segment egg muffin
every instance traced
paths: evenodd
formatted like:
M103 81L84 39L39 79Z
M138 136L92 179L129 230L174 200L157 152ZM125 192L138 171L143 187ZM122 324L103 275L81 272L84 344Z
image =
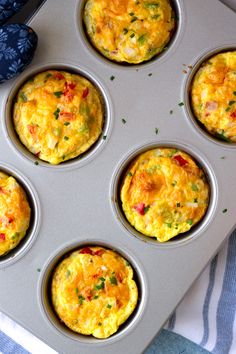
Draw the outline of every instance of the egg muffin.
M204 126L209 133L220 139L230 142L236 142L236 51L230 51L215 55L201 65L193 80L190 94L193 111L196 117Z
M157 148L142 153L131 162L123 179L120 192L120 197L124 214L131 225L137 230L143 234L150 237L154 237L161 242L165 242L179 234L189 230L202 219L207 209L209 202L209 186L203 171L189 155L184 152L175 149L165 148Z
M85 27L88 37L93 45L99 52L112 61L136 64L149 60L163 51L169 42L175 29L175 14L169 0L141 0L137 1L131 0L87 0L85 4L83 16Z
M52 302L55 310L61 321L72 330L78 333L86 335L92 335L98 338L107 338L117 331L120 325L125 322L134 310L137 304L138 298L138 293L137 286L133 278L133 271L131 265L121 256L114 251L106 249L102 247L86 247L73 252L62 261L56 268L52 278L51 288Z
M49 70L38 74L23 85L18 92L14 106L13 113L13 117L15 129L21 141L30 152L34 154L39 158L52 164L58 164L64 161L77 157L89 149L97 140L101 134L104 120L104 111L102 101L99 93L97 89L92 83L82 76L68 72L62 71Z
M31 211L25 192L15 179L14 177L6 175L5 173L0 172L0 257L6 254L17 246L24 237L26 233L29 226L30 220Z

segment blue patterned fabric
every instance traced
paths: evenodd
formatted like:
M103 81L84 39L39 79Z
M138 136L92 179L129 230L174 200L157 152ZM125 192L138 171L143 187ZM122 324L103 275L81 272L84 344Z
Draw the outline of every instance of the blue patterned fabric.
M37 46L38 38L36 33L31 28L24 24L10 24L8 25L4 25L0 27L0 83L12 78L23 71L26 67L32 60Z
M25 5L28 0L0 0L0 25L4 24L5 22L17 12Z

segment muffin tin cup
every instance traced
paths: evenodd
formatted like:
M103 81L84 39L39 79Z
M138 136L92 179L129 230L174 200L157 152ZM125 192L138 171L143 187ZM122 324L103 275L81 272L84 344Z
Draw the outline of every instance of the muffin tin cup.
M112 129L112 104L106 89L99 79L89 70L79 65L53 61L28 70L17 79L16 83L10 92L5 102L5 109L3 112L3 116L5 116L3 127L7 140L17 153L26 160L39 165L39 166L52 169L59 171L64 171L69 170L83 166L88 163L99 154L106 144ZM46 70L62 70L81 75L87 79L98 89L104 108L104 122L102 132L97 140L89 149L79 156L56 165L51 164L38 158L24 146L15 130L12 115L14 100L21 86L35 75ZM103 139L105 135L106 139Z
M214 52L231 48L236 34L235 15L218 1L210 0L204 1L173 0L179 16L179 24L174 38L168 49L154 59L143 64L125 65L112 62L98 54L85 37L81 19L81 10L84 2L80 0L70 0L69 5L63 0L57 0L57 7L53 0L47 0L29 23L39 34L39 44L32 66L13 81L0 85L0 107L2 118L0 146L3 160L25 173L35 186L40 199L40 206L37 195L35 204L37 225L29 247L33 244L40 225L40 232L34 245L26 255L17 262L17 254L10 267L0 270L0 282L1 310L24 326L58 352L74 354L120 353L139 354L145 349L164 324L181 299L226 238L235 225L234 204L236 196L235 170L234 166L235 152L234 146L214 141L200 129L189 111L188 90L196 65ZM48 69L61 69L79 73L91 80L100 91L105 104L106 120L103 133L107 139L101 139L82 157L55 166L39 160L22 146L14 130L11 118L12 100L20 86L33 75ZM118 187L125 167L138 153L156 147L175 147L188 153L201 165L208 177L211 191L209 208L203 220L186 234L165 243L160 243L135 231L127 222L118 203ZM59 260L70 251L86 245L99 245L116 250L128 259L136 272L141 296L137 310L118 331L108 339L98 339L73 333L60 322L53 310L48 295L48 286L53 269ZM17 304L13 289L17 288L18 297L22 300L22 307ZM22 174L22 185L29 183ZM188 70L187 65L194 64L193 70ZM179 107L181 100L186 104ZM19 257L27 252L25 248ZM13 169L8 170L13 174Z
M166 60L171 56L178 46L184 31L185 19L185 14L184 7L183 3L179 0L170 0L176 15L176 27L170 41L166 46L166 47L161 53L146 61L138 64L131 64L123 62L118 62L110 60L101 54L93 45L87 35L84 23L83 22L83 11L85 4L86 0L82 0L77 2L77 7L75 13L75 23L77 23L77 29L79 38L82 42L83 47L88 53L96 58L100 63L104 63L112 66L113 67L117 67L121 70L129 70L133 68L151 67L153 64L160 63Z
M184 83L183 90L183 95L185 104L185 108L186 116L194 128L199 133L205 138L211 142L226 148L235 149L236 147L236 143L232 142L227 142L219 139L209 132L207 130L204 126L195 116L192 108L190 95L190 91L193 79L195 75L203 63L208 60L213 56L224 52L236 50L236 43L232 44L228 44L217 47L210 50L205 51L202 55L197 58L193 64L193 67L186 79Z
M8 175L14 177L21 186L25 192L31 209L31 215L30 224L25 236L24 237L17 246L6 254L0 257L0 269L11 265L17 261L22 257L29 251L33 244L36 238L39 231L41 220L41 215L39 199L36 191L30 181L17 170L11 166L7 164L0 162L0 172L6 173Z
M110 188L110 194L111 206L115 217L120 226L125 230L127 235L135 237L144 242L149 243L154 247L163 248L180 246L189 242L191 242L197 237L203 236L204 232L212 221L213 220L218 198L218 188L216 176L210 164L202 154L194 148L190 146L182 144L176 141L160 141L156 142L154 141L136 147L127 153L120 162L117 168L114 172ZM122 180L126 172L129 165L136 157L142 153L155 148L171 148L180 150L189 154L203 170L205 174L210 187L210 195L209 204L206 213L200 221L188 231L184 233L181 233L168 241L162 243L156 240L156 238L143 235L142 233L138 231L128 222L122 209L122 203L119 196Z
M82 241L76 241L65 244L50 257L42 270L38 285L38 294L39 304L43 317L50 326L52 328L63 335L73 340L83 343L94 345L113 343L115 341L122 339L122 337L128 335L138 323L141 319L148 300L148 292L147 281L144 269L133 254L129 252L122 246L114 244L109 244L105 241L99 239L89 240ZM66 256L72 252L84 247L91 247L94 246L100 246L115 251L127 260L130 264L134 273L134 279L136 282L138 289L138 302L133 312L129 317L118 329L118 331L108 338L104 339L100 339L96 338L91 335L85 335L74 332L61 322L54 310L50 297L50 287L52 274L58 263Z

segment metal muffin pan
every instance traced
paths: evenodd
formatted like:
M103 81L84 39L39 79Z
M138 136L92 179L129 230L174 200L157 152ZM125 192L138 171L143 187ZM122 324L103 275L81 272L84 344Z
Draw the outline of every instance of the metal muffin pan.
M182 1L178 0L172 1L178 10L179 25L173 42L161 56L145 64L129 66L112 63L96 53L81 31L81 0L71 0L65 4L63 0L47 0L29 23L39 35L39 47L31 67L13 81L0 86L1 127L0 132L0 170L12 172L32 197L32 205L36 199L35 209L37 225L30 247L25 248L12 262L2 263L0 271L0 282L1 310L32 332L60 353L121 353L128 350L129 354L139 354L143 351L161 328L180 300L235 226L234 203L236 198L235 159L235 147L211 139L194 125L188 107L187 93L192 71L188 66L197 66L202 57L218 48L224 50L235 44L235 13L215 0ZM79 72L90 78L99 88L105 101L106 119L104 130L105 139L100 139L97 146L81 158L53 167L40 161L35 165L35 159L24 150L15 135L10 118L11 101L19 85L34 73L49 68L66 69ZM152 239L139 237L123 225L116 207L116 181L122 168L126 166L131 157L150 146L176 146L192 155L203 167L209 178L211 190L211 201L205 219L185 237L164 244L154 243ZM86 244L99 244L116 250L125 256L135 268L139 286L139 304L133 316L116 334L104 341L73 334L62 326L53 315L46 289L51 270L61 256L70 250ZM185 106L178 106L184 100Z

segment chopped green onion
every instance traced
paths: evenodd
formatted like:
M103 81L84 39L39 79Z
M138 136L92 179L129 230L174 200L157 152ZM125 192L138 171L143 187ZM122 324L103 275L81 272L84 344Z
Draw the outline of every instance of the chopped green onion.
M229 210L227 209L223 209L222 212L225 213Z
M19 95L21 100L24 102L27 102L28 100L28 99L24 92L21 92Z
M177 104L181 107L185 105L183 104L185 103L181 102Z
M37 161L34 162L35 165L39 165L39 162Z
M193 220L192 219L188 219L190 220L187 220L187 224L192 225L193 224Z
M131 19L131 23L135 22L138 18L135 16Z
M115 276L113 276L109 278L111 284L113 285L117 285L117 280Z
M176 206L179 207L180 207L181 204L180 203L176 203Z
M198 188L196 184L192 184L192 188L191 186L192 190L193 191L198 191Z
M103 135L103 140L106 140L107 136L105 135Z
M111 82L112 81L116 78L115 77L113 74L110 78Z
M126 121L123 117L122 119L122 123L125 124L126 124Z
M68 269L67 268L66 274L66 278L69 278L71 274L70 270Z
M60 111L60 110L58 107L54 113L53 113L55 117L55 119L58 119Z
M234 104L236 101L232 100L230 101L229 101L228 105L230 106Z
M66 126L70 125L70 122L65 122L64 125Z
M149 205L145 207L144 208L144 212L145 214L149 211L150 207Z
M159 133L159 129L157 128L155 128L155 133L158 134Z
M96 295L92 298L94 299L98 299L99 297L100 296Z
M129 177L132 177L132 172L129 171L127 174Z
M60 98L63 92L62 91L58 91L53 93L57 98Z
M69 139L69 137L65 136L64 135L64 140L68 141Z
M112 307L113 306L109 304L108 303L107 308L111 309Z
M130 36L130 38L133 38L135 35L133 32Z
M140 45L144 44L146 39L146 35L145 34L141 35L138 39L139 40L137 40Z
M144 2L144 7L148 9L157 9L159 7L159 3L154 3L156 2L151 3L147 2Z
M128 29L126 28L124 28L123 31L124 34L127 34L128 33Z

